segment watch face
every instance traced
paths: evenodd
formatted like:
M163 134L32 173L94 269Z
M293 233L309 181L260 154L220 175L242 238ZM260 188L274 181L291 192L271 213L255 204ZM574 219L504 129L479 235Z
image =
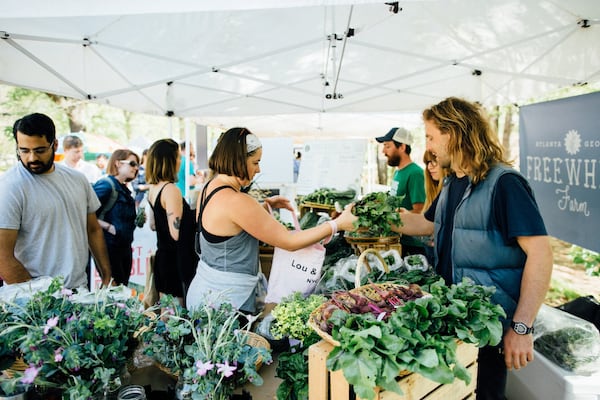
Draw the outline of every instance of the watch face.
M528 327L523 323L519 322L515 322L513 325L513 328L516 333L522 335L524 335L528 333Z

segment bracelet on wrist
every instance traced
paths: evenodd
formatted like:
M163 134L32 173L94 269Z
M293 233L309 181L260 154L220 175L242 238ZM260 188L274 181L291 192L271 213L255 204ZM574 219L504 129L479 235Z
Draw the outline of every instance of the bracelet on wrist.
M331 236L331 238L336 235L338 231L338 227L336 221L334 220L328 220L327 222L331 227L332 231Z

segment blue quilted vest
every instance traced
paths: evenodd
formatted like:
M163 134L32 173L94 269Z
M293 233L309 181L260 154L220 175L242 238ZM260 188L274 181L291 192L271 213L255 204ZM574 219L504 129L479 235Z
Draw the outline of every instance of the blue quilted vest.
M509 245L505 244L493 216L492 207L497 182L500 176L509 173L517 175L529 187L524 177L516 171L507 166L501 165L495 165L489 172L485 179L474 186L469 184L455 212L452 236L452 259L453 283L461 282L464 277L468 277L478 284L488 286L493 286L497 289L492 298L492 302L501 305L507 314L507 319L502 323L506 326L511 319L517 305L519 298L522 274L526 259L526 255L516 243ZM435 233L436 253L440 251L439 244L444 239L440 237L442 223L445 219L448 190L447 182L440 193L435 215Z

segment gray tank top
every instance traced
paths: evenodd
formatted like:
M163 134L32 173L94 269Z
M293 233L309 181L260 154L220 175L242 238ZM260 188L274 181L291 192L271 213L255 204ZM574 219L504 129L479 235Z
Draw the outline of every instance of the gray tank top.
M209 266L219 271L238 273L256 276L259 271L259 245L258 240L247 233L243 231L236 235L217 242L210 242L206 239L204 229L202 229L199 236L201 253L200 258ZM256 288L254 292L240 308L240 310L249 311L255 310L255 304ZM206 202L203 202L198 223L199 227L202 227L201 218L204 207L211 197L210 194ZM223 282L223 290L228 288L227 282Z

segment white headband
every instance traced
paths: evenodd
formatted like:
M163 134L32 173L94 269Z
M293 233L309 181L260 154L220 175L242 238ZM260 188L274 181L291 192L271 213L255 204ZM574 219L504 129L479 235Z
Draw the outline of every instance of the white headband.
M253 152L262 147L262 145L258 137L253 134L246 135L247 154L249 154Z

